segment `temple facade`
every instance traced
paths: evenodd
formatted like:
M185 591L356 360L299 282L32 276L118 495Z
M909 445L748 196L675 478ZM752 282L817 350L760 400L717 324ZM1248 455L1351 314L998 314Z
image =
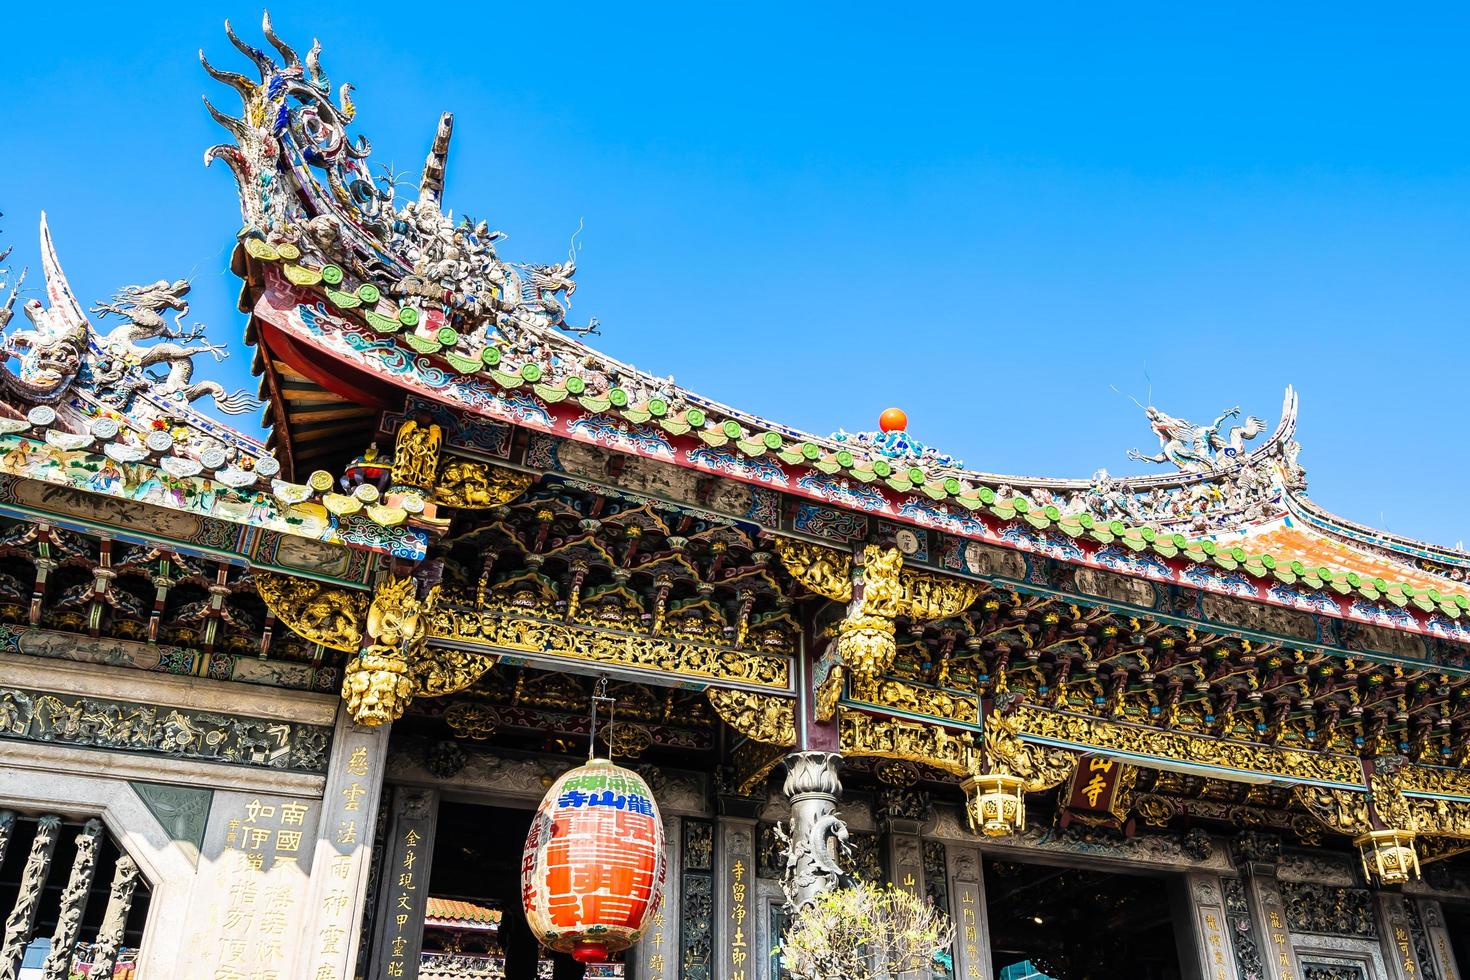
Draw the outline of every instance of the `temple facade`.
M265 23L257 41L227 31L233 65L202 63L223 94L205 105L228 137L205 157L233 174L243 221L231 259L259 392L231 392L194 372L210 345L190 323L186 280L130 286L92 304L74 294L61 261L71 229L40 227L36 300L8 289L0 406L0 979L336 980L617 977L651 980L780 980L782 929L816 895L860 880L893 884L949 913L956 937L924 979L1458 980L1470 947L1470 555L1352 524L1311 502L1295 436L1295 393L1270 421L1232 409L1203 425L1145 408L1151 476L1056 479L983 473L918 440L895 409L872 431L809 434L704 398L589 347L597 322L572 319L577 253L547 264L510 262L498 230L454 218L442 197L454 120L441 117L413 201L373 175L346 86L334 93L318 45L300 54ZM540 946L523 910L523 845L546 790L591 753L639 774L657 804L667 866L640 942L590 966ZM259 410L264 443L216 419Z

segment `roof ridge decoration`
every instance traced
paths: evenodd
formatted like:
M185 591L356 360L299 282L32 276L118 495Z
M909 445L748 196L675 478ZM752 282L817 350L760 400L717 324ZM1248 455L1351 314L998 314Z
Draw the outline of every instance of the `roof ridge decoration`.
M415 201L399 205L391 182L371 177L368 140L347 135L357 111L346 85L333 100L316 43L304 61L274 34L267 16L263 32L284 63L245 43L227 25L227 37L255 65L258 81L216 68L200 53L206 71L242 96L243 113L233 118L206 102L210 113L236 140L209 148L204 158L227 164L235 175L244 221L240 249L265 272L268 294L256 311L296 341L306 340L341 359L437 398L481 411L504 401L522 406L525 419L546 418L548 406L563 404L589 412L588 424L655 428L670 436L698 439L718 455L735 453L766 469L776 462L826 478L887 486L972 510L1017 497L1032 507L1202 533L1277 513L1281 489L1268 464L1281 461L1291 482L1302 482L1290 436L1295 420L1295 394L1289 390L1280 426L1252 452L1244 444L1265 430L1257 418L1228 433L1219 426L1195 426L1153 409L1154 428L1183 434L1163 454L1186 464L1179 473L1118 478L1101 471L1084 481L1010 476L963 469L961 461L899 432L813 435L731 408L611 358L567 334L588 332L566 320L576 269L574 248L563 263L533 266L506 262L495 250L504 235L482 222L456 221L440 207L453 116L440 118Z

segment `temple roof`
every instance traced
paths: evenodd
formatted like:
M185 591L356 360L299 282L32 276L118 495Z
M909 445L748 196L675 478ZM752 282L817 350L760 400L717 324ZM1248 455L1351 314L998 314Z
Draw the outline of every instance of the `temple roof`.
M19 371L4 373L7 392L0 436L22 454L8 473L75 485L75 474L29 458L23 441L85 456L72 467L104 469L106 457L199 484L198 501L217 483L261 504L250 513L286 531L409 557L423 556L426 538L410 519L418 510L379 500L372 480L338 481L341 473L386 468L392 461L369 447L384 416L429 403L493 430L507 425L805 499L811 506L1031 550L1068 550L1046 536L1210 566L1263 583L1297 585L1460 619L1470 555L1386 534L1337 517L1308 501L1295 433L1299 400L1289 387L1274 425L1233 408L1204 424L1141 405L1158 450L1128 455L1166 468L1146 476L1070 478L1006 475L971 468L898 425L871 432L812 434L715 401L601 353L585 340L597 324L571 322L577 250L555 264L512 263L499 254L503 234L445 211L442 195L453 126L445 114L434 136L414 202L369 173L370 145L347 131L357 112L344 87L333 97L316 46L303 59L265 23L265 34L278 59L229 34L257 78L204 66L243 101L239 116L208 108L235 139L207 151L237 178L243 222L233 260L272 436L265 447L196 411L189 402L208 397L225 412L249 410L253 400L191 376L197 355L219 352L184 325L186 281L129 287L85 314L67 284L43 219L42 250L48 302L25 304L34 329L9 334ZM133 492L100 478L89 482L92 492ZM186 506L162 492L157 504ZM99 325L109 315L120 323L109 332ZM792 531L814 534L799 518Z

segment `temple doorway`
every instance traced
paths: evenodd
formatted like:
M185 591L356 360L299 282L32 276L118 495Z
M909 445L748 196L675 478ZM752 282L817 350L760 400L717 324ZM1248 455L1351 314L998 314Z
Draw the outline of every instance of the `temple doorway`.
M574 980L623 977L623 965L615 963L583 967L566 956L540 949L522 914L519 889L522 851L533 811L445 801L439 807L419 975L422 980Z
M986 859L985 876L993 975L1003 980L1182 980L1167 879L1097 869L1053 866Z

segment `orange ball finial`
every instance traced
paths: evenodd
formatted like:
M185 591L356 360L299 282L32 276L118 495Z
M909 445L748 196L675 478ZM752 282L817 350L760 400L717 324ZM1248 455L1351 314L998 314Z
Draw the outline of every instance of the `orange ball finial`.
M884 410L879 417L879 428L884 432L902 431L906 430L908 419L906 414L903 410L896 407L891 407Z

